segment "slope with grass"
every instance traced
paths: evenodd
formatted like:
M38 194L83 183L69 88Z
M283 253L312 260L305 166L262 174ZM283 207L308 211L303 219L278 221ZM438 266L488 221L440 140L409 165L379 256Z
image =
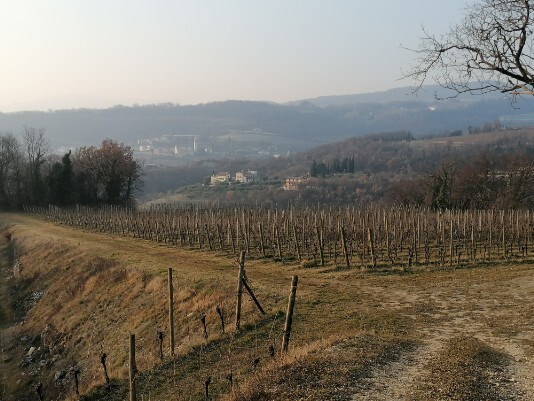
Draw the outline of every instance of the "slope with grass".
M210 399L241 400L281 400L296 399L319 400L526 400L534 398L533 332L533 264L517 263L448 270L380 271L341 270L332 265L318 269L257 259L246 261L247 276L267 313L261 316L249 298L245 298L242 329L236 333L233 327L237 270L235 260L226 256L68 228L19 215L2 214L1 245L1 298L8 322L2 329L2 387L1 400L35 400L37 383L42 382L45 399L76 400L73 370L80 369L80 391L84 400L127 400L128 335L137 334L138 400L204 400L207 382ZM291 275L300 275L290 352L280 357L281 333ZM168 346L166 268L174 267L176 338L176 357L170 357ZM106 389L100 355L107 353L107 368L111 381L111 390ZM164 331L164 358L160 361L157 332ZM224 307L226 326L224 334L215 307ZM204 338L200 316L206 314L208 338ZM19 262L14 270L15 250ZM269 355L271 345L276 356Z

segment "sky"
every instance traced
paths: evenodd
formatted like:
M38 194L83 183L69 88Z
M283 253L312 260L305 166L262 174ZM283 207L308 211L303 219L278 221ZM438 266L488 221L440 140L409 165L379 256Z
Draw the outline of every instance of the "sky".
M375 92L409 85L413 82L400 79L415 56L404 48L416 48L424 27L434 33L445 33L464 13L467 0L172 0L0 0L0 112L88 107L103 108L119 105L162 103L194 104L228 100L259 100L284 102L321 96Z

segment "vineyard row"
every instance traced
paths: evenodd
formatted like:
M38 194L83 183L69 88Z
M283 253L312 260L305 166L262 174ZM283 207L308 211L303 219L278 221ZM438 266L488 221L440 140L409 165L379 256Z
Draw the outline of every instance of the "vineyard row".
M138 210L114 207L94 209L79 206L74 209L64 209L49 205L48 208L26 207L25 211L32 215L77 228L162 242L176 246L229 253L236 256L244 249L249 257L273 258L280 261L298 260L307 266L332 264L336 266L357 267L379 267L424 265L449 266L517 259L529 259L533 253L534 217L530 210L515 210L439 211L397 208L385 209L374 208L298 209L291 207L283 209L239 208L226 207L212 208L203 207L161 208L150 210Z

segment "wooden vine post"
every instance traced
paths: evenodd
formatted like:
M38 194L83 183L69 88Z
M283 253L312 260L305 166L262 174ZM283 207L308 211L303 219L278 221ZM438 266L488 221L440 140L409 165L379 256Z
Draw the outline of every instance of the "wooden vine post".
M283 340L282 345L282 351L287 352L289 345L292 324L294 307L296 298L296 294L298 281L298 276L294 275L292 279L291 288L289 299L284 328Z
M43 390L42 392L43 386L42 382L39 382L37 386L36 387L36 393L38 394L39 400L40 401L44 401Z
M243 250L240 255L239 264L238 282L237 293L236 314L235 329L238 330L240 329L241 309L243 290L244 267L245 265L245 251Z
M263 226L261 222L259 225L260 247L263 258L264 257L266 256L265 248L264 243Z
M388 224L388 216L387 218L386 213L384 210L384 226L386 238L385 237L386 245L386 252L388 260L391 260L393 265L393 261L391 255L390 240L390 236Z
M129 401L137 401L136 393L135 380L136 373L135 350L135 334L130 334L129 351L129 384L130 394Z
M453 261L453 249L454 251L453 242L453 230L454 232L453 225L452 213L453 212L449 211L450 224L449 243L449 267L452 267Z
M347 250L346 239L346 235L345 230L343 226L342 225L340 229L341 231L341 236L343 252L345 259L347 269L348 268L350 268L350 260L349 255Z
M220 318L221 324L221 330L223 334L225 331L224 313L223 309L219 304L216 308L216 311Z
M110 380L109 376L107 372L107 364L106 366L107 359L107 355L106 353L102 353L101 358L101 364L103 365L104 375L105 378L107 391L109 392L111 391L111 387Z
M79 381L80 369L77 368L73 370L73 372L75 383L75 391L78 399L80 398L79 383Z
M301 260L301 254L298 239L297 233L295 225L292 226L293 230L293 234L295 246L296 255L298 259L299 263Z
M281 243L280 238L279 231L277 226L275 226L274 229L276 242L277 244L277 249L278 257L281 259L279 260L283 260Z
M163 358L163 338L164 336L162 331L158 331L157 335L159 346L159 356L162 361Z
M501 211L501 217L502 237L502 251L503 259L506 259L506 244L505 225L505 211Z
M316 225L316 230L318 246L321 264L321 266L324 266L325 264L324 253L323 242L322 233L318 225Z
M367 233L369 249L370 254L373 268L376 268L377 264L375 252L374 241L374 235L373 231L369 226L367 229Z
M175 349L174 326L174 309L173 286L173 269L168 267L168 285L169 301L168 299L169 307L169 325L170 353L173 358L175 355Z

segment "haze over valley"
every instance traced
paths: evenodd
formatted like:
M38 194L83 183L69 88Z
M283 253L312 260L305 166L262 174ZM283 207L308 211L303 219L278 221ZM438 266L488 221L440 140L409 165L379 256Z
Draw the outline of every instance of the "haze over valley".
M441 100L435 99L440 87L428 86L416 96L411 94L409 87L366 94L315 98L283 104L270 102L228 101L185 106L169 103L134 106L117 106L105 109L78 109L0 113L0 129L18 134L26 126L44 128L54 151L97 145L108 137L131 146L148 163L165 163L164 158L170 156L189 159L193 156L217 158L226 157L255 157L281 155L346 138L390 131L410 131L416 137L444 134L459 130L466 133L470 127L501 121L503 126L514 127L534 124L534 100L521 98L514 103L505 96L463 97Z
M4 0L0 11L0 401L316 401L339 400L366 401L534 401L534 64L534 0L411 0L407 1L301 0L90 0Z

